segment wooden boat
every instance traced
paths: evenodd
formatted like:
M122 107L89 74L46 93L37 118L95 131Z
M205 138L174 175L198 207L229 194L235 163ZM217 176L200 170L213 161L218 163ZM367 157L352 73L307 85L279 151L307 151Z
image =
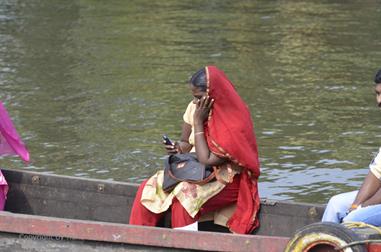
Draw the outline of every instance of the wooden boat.
M201 232L194 232L165 228L165 220L162 227L150 227L127 225L131 207L138 185L130 183L119 182L54 175L25 171L2 169L10 187L5 211L0 212L0 251L15 251L155 251L244 251L273 252L284 251L290 239L296 230L308 225L319 221L324 209L322 205L305 204L262 199L260 217L261 227L252 235L242 235L228 233L226 228L216 225L210 221L200 223L199 227ZM381 251L381 243L370 243L364 248L370 251ZM316 251L311 249L303 250L290 250L291 251ZM312 249L320 249L320 244Z

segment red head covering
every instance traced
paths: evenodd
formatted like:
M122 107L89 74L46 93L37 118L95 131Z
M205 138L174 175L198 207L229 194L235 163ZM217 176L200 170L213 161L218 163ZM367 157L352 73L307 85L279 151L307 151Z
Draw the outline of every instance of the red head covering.
M257 179L260 174L257 146L251 116L248 108L236 91L233 85L221 70L214 66L207 66L206 70L208 85L208 95L214 99L213 107L205 127L205 131L209 147L212 152L220 156L227 157L245 169L241 173L241 179L236 211L227 223L230 229L237 233L249 233L259 225L257 215L260 205L257 186Z

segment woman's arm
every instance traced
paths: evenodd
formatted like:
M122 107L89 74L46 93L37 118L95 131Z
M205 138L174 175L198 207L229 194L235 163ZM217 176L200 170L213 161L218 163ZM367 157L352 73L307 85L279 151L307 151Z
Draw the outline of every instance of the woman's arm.
M174 143L174 145L165 145L165 148L168 154L185 153L189 152L192 149L193 145L189 144L189 142L188 140L191 133L192 128L191 125L184 122L182 127L182 131L180 139L180 141Z
M192 130L192 126L189 124L184 122L182 128L182 133L180 139L181 140L177 143L179 148L180 153L189 153L192 148L194 146L189 143L189 138Z
M213 104L213 100L208 97L203 96L198 102L194 114L194 123L195 123L194 127L195 145L197 157L200 162L206 165L220 165L226 162L227 160L218 156L214 154L210 151L205 138L204 129L203 125L205 120L208 118L209 112Z

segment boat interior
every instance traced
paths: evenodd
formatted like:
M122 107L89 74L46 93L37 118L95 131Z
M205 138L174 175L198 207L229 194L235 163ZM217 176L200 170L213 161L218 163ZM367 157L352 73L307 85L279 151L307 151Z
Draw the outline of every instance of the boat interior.
M131 183L99 180L48 174L19 170L1 169L9 185L8 197L6 202L5 211L16 213L74 219L128 224L130 212L138 185ZM267 199L261 199L260 226L253 234L272 236L279 236L290 237L298 229L309 224L320 221L324 209L323 205L306 204L283 201L275 201ZM215 224L210 219L199 223L199 230L204 231L228 232L227 228ZM162 222L161 227L170 227L168 214Z

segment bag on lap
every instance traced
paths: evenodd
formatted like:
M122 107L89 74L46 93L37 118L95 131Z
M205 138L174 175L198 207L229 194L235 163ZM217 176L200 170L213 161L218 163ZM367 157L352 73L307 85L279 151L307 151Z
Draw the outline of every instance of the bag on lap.
M175 186L182 181L186 181L192 183L199 184L203 184L207 183L215 178L215 171L213 167L202 164L197 160L195 153L186 153L182 154L176 154L168 156L165 161L163 187L164 192L171 192Z

